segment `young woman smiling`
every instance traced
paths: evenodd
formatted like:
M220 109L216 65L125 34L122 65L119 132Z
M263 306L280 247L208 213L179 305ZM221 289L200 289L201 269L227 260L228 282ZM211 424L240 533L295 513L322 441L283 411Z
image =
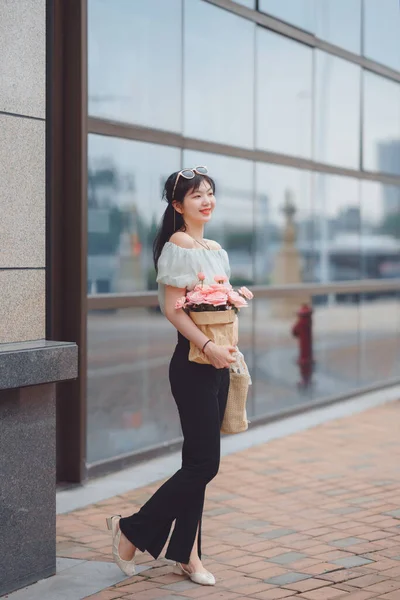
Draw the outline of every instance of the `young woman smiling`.
M170 363L169 374L171 389L179 413L183 435L182 467L162 485L137 513L125 518L114 516L107 520L109 528L113 530L113 553L115 561L128 576L135 573L135 550L148 551L156 560L168 538L174 520L175 524L167 549L165 557L175 563L174 572L188 575L194 582L204 585L215 585L215 578L201 563L201 527L206 485L218 474L220 459L220 429L226 406L229 384L229 365L235 361L236 346L218 346L209 340L184 311L176 308L176 301L197 284L197 273L202 272L205 276L205 283L214 283L215 274L230 276L228 255L217 242L204 238L204 227L210 220L216 207L215 184L204 166L175 172L166 180L163 196L168 203L153 247L161 310L178 332L178 341ZM211 364L198 364L188 360L190 341L203 351Z

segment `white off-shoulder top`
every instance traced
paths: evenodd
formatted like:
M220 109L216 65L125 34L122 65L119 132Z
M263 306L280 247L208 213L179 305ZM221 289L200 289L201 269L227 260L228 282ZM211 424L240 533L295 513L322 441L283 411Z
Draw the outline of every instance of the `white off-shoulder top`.
M198 282L197 274L202 271L206 278L204 283L209 284L215 283L214 278L215 275L225 275L229 278L231 273L228 256L227 252L223 249L184 248L168 241L164 246L158 262L158 273L157 277L158 289L158 297L161 310L164 314L165 306L165 285L181 288L193 289Z

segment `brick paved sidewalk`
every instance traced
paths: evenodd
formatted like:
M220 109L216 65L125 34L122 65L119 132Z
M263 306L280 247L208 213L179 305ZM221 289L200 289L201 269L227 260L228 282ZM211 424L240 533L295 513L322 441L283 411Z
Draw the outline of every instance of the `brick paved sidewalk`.
M208 486L203 529L203 562L218 579L215 587L200 586L183 577L171 574L171 567L139 552L137 562L155 567L89 598L99 600L181 600L199 598L210 600L250 599L267 600L286 598L310 600L366 600L371 599L400 600L400 402L395 402L351 417L335 421L225 457L218 475ZM110 561L110 535L105 529L105 517L117 512L125 515L137 510L161 482L58 517L58 556L85 559Z

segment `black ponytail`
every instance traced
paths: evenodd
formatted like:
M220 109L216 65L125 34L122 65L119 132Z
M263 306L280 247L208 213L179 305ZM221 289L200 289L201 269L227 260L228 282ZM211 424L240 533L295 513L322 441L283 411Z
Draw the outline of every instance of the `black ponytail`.
M175 231L185 231L186 227L183 217L172 205L173 200L182 205L187 193L192 190L196 191L204 180L210 184L215 193L215 183L209 176L205 175L196 174L194 178L189 180L181 176L178 181L173 198L172 194L178 172L169 176L164 186L162 197L168 204L162 218L161 223L153 243L153 258L156 271L160 255L165 244L168 241Z

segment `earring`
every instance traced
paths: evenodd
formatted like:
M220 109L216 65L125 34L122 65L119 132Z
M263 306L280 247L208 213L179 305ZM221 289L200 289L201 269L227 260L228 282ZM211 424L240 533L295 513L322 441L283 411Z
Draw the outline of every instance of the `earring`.
M174 207L173 211L174 209L174 226L173 230L175 233L176 227L176 211Z

